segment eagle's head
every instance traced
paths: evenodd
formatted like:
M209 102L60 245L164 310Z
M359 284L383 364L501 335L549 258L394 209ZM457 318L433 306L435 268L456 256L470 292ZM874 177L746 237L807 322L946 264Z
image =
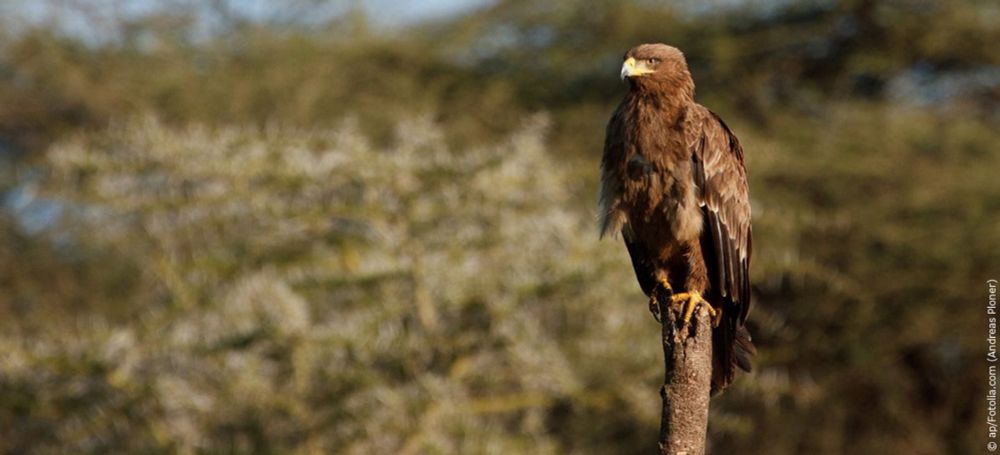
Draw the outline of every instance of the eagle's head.
M629 50L625 55L620 75L623 80L627 81L632 90L659 92L671 95L687 96L693 98L694 85L683 53L677 48L664 44L641 44Z

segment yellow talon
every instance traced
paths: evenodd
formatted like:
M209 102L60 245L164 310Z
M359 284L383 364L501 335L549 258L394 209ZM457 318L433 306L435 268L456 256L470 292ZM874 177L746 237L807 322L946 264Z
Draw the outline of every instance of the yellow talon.
M689 323L693 315L695 310L699 304L705 304L712 319L711 322L713 327L717 327L721 321L721 309L717 310L701 296L700 292L695 291L679 293L672 295L672 303L677 304L679 301L684 307L684 314L683 319L685 326Z
M658 299L657 298L657 290L654 288L649 297L649 309L656 321L662 323ZM658 274L657 279L658 284L662 286L664 290L670 292L672 295L672 288L666 276L662 274Z

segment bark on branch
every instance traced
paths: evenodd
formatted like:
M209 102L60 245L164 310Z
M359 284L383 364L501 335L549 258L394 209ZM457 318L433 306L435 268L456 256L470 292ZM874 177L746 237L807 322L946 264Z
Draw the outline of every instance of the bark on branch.
M665 381L661 391L663 404L659 442L660 453L674 455L699 455L705 452L712 370L712 330L709 313L704 306L700 306L693 316L688 327L683 327L682 315L678 307L669 303L670 299L660 299L660 311L662 323L662 336L665 364Z

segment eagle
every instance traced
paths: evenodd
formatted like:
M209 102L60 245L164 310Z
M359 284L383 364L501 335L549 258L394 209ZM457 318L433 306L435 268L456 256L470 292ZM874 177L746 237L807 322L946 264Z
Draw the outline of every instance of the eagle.
M664 44L642 44L626 52L620 75L629 89L608 123L601 164L599 223L602 237L621 233L640 287L649 298L650 311L660 321L658 301L681 306L685 326L698 306L705 304L712 319L712 396L722 391L732 383L737 368L750 372L750 357L756 352L745 325L750 306L751 213L743 150L738 139L718 115L694 101L694 84L682 51Z

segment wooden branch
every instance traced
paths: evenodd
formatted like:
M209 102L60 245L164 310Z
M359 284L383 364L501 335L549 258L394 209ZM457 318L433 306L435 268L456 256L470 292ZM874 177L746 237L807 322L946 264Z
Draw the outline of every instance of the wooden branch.
M682 315L679 308L669 303L670 299L660 299L660 311L662 323L662 336L665 364L665 381L661 391L663 403L659 443L660 453L674 455L699 455L705 453L712 370L712 327L707 309L701 305L692 317L689 327L683 327Z

